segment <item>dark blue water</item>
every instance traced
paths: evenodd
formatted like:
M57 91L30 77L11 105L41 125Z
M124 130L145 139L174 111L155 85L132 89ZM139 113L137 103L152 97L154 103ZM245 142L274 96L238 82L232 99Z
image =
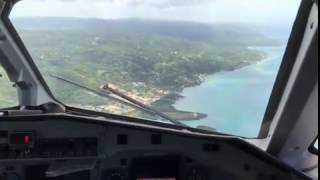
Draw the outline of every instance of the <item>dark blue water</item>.
M200 125L210 126L220 132L249 137L256 137L259 133L265 111L274 85L275 79L279 69L282 58L284 53L285 47L255 47L252 49L257 49L267 53L268 57L264 60L256 64L245 67L234 71L217 73L209 77L202 85L195 87L185 89L182 94L185 98L178 101L175 105L176 109L198 112L207 114L208 118L202 120L186 122L190 126L196 127Z

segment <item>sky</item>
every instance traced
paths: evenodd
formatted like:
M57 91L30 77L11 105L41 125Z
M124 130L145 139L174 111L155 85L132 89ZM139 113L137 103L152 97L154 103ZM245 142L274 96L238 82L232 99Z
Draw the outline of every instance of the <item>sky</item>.
M11 15L15 17L19 16L45 16L99 18L109 19L132 18L151 19L176 20L217 23L237 22L242 23L278 23L292 21L296 15L301 0L21 0L14 8Z

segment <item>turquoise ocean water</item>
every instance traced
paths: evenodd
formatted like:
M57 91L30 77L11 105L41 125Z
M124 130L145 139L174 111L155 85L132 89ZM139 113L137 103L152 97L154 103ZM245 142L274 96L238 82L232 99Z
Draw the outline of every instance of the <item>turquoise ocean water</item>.
M206 81L199 86L185 89L182 94L182 95L186 97L176 102L175 107L180 110L194 111L207 114L208 118L202 120L186 122L190 126L196 127L200 125L209 126L216 129L217 131L236 135L251 137L255 137L258 135L263 118L281 62L284 53L285 47L281 46L282 47L250 47L267 53L267 58L259 63L242 68L234 71L226 72L221 72L208 77Z

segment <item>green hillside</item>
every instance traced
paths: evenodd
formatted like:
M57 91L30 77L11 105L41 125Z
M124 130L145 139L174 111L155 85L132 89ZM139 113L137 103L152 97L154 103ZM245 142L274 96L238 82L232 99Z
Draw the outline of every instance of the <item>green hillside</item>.
M109 21L90 19L83 20L79 19L39 19L33 18L33 22L27 19L17 19L16 23L20 34L36 63L48 82L55 95L64 102L72 104L78 103L82 104L101 105L105 104L105 100L91 98L83 95L81 91L49 78L50 74L58 75L92 87L97 88L106 83L112 83L129 92L133 92L135 95L151 97L155 94L162 94L154 90L169 92L181 92L184 88L199 85L205 76L221 71L229 71L255 63L263 59L265 55L261 52L249 49L246 47L257 45L275 45L274 41L258 33L238 25L217 26L183 22L166 22L129 20L123 21ZM9 98L0 96L0 101L8 101ZM7 91L5 86L0 85L0 91Z

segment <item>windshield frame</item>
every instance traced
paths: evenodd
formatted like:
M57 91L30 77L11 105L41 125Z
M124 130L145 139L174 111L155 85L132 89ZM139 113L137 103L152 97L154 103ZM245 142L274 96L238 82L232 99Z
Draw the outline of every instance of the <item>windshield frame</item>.
M293 26L293 30L290 35L284 57L282 59L280 67L276 77L277 77L273 87L270 99L266 108L266 112L263 119L258 137L255 138L241 137L247 139L263 139L267 138L270 131L270 128L273 121L276 113L280 104L281 98L284 93L287 82L289 78L295 62L291 60L298 55L296 49L300 46L302 39L301 35L302 27L304 28L307 23L303 18L305 15L305 9L309 7L313 4L313 1L306 0L302 0L301 5L299 9L297 17L301 19L296 19ZM5 6L1 14L1 18L4 24L12 36L15 42L20 49L35 73L41 84L52 99L52 101L56 102L65 106L66 109L75 109L80 110L74 107L69 107L62 102L55 98L48 85L33 60L30 54L12 23L9 17L11 11L14 6L19 0L10 0L5 2ZM82 109L82 111L89 112L93 112L102 115L114 115L118 117L132 118L132 117L117 115L119 114L111 114L102 112L90 111ZM146 119L140 118L144 123L151 121ZM198 129L202 131L209 133L208 131ZM216 132L219 134L226 134L218 132Z
M1 20L12 38L15 44L19 49L30 67L33 72L36 76L41 86L54 103L61 105L65 104L56 99L50 89L33 60L29 52L23 42L18 33L11 22L9 16L15 4L19 2L21 0L10 0L6 1L0 0L0 5L2 5L3 7L0 6ZM8 77L9 76L11 74L7 73ZM21 102L19 102L19 107L21 103ZM23 96L23 94L20 95ZM19 100L20 101L20 97Z
M318 142L318 135L313 141L310 146L309 149L308 149L310 153L318 156L319 155L319 151L316 147L316 143Z

